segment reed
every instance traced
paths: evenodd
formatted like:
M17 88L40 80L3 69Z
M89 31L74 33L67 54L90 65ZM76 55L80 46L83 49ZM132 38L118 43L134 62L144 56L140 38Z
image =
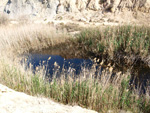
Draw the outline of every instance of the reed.
M148 113L150 110L149 108L150 104L150 97L149 92L147 87L147 93L140 94L140 90L138 88L132 87L132 91L131 89L130 82L130 73L128 73L122 74L121 72L117 73L116 73L115 77L112 78L112 69L113 67L108 68L104 70L100 73L96 75L95 76L96 70L96 64L90 69L83 67L81 72L79 75L75 75L74 71L68 72L67 71L67 70L62 71L59 78L56 78L57 73L60 73L59 70L55 70L54 74L52 79L45 77L43 77L43 73L45 70L44 68L40 70L36 71L36 74L32 74L30 70L26 71L20 70L19 66L17 66L11 65L6 62L2 61L0 61L1 66L0 67L1 72L0 81L1 83L6 85L9 87L18 91L24 92L31 95L40 95L46 97L51 98L59 102L66 104L70 104L72 105L77 104L81 106L86 108L93 109L99 112L107 112L108 110L112 110L115 112L119 112L120 109L127 110L137 113L141 112Z
M65 33L57 31L54 27L53 29L50 25L36 25L30 24L32 25L27 25L23 24L25 25L21 25L5 26L0 26L0 40L1 44L0 47L1 53L4 52L5 54L5 51L10 52L15 54L19 54L28 53L31 51L41 50L44 48L45 48L61 43L65 41L68 37Z
M108 110L112 110L115 112L119 112L119 110L128 110L137 113L141 112L148 113L150 112L150 95L148 87L145 93L140 93L139 87L130 86L130 80L131 76L130 72L123 73L119 72L112 78L112 73L113 67L107 68L100 73L97 73L96 64L90 69L84 67L79 75L77 75L72 71L66 73L66 71L59 72L59 70L55 70L53 77L51 79L46 77L45 74L46 68L37 68L35 74L32 73L32 64L29 69L25 70L25 61L21 66L19 57L15 58L15 57L34 50L39 50L60 44L66 42L70 36L62 33L57 33L57 31L52 29L50 26L46 25L41 26L41 25L36 26L34 25L24 25L22 26L14 26L8 27L0 26L0 83L6 85L14 90L24 92L31 95L40 95L51 98L59 102L66 104L77 104L83 107L93 109L99 112L107 112ZM108 53L110 56L117 52L125 52L129 54L149 55L149 36L150 36L148 28L139 28L128 26L123 26L125 27L109 28L102 30L98 29L90 30L85 30L78 34L75 39L69 39L69 44L77 44L87 52L89 51L95 53L95 55L102 53L103 54ZM58 78L55 76L60 73L60 77Z
M107 27L103 29L101 28L85 29L78 34L77 34L76 38L77 36L76 42L81 45L83 45L80 47L87 48L86 51L88 51L94 53L96 54L94 55L103 54L107 54L111 57L112 57L119 53L127 55L138 55L142 57L148 56L150 51L150 28L145 26L134 26L126 25L126 26L108 27Z

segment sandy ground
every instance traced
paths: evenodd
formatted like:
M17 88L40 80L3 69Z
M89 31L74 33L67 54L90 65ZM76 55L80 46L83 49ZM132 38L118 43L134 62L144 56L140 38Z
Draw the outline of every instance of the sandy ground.
M10 89L7 87L0 84L0 113L97 113L97 112L76 106L62 105L64 104L57 103L49 99L40 97L36 97L30 96L26 94L19 92L13 91L15 90Z

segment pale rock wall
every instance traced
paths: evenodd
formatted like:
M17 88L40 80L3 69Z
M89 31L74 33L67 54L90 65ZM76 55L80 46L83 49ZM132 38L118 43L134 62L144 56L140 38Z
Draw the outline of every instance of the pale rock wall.
M22 15L27 15L38 16L36 15L41 16L47 16L52 17L56 15L57 5L58 7L59 1L57 0L53 0L45 1L45 2L42 0L10 0L6 3L8 4L6 5L4 10L6 13L11 15L11 17L14 17Z
M136 9L134 10L140 10L145 12L149 12L150 8L150 0L103 0L103 3L102 0L1 0L0 3L0 12L4 12L8 14L12 17L14 17L22 15L27 15L43 17L48 17L52 18L53 17L57 14L62 13L74 12L78 12L86 10L91 10L95 11L109 9L109 11L114 12L117 10L121 11L125 9L126 8L130 10Z
M139 10L143 12L149 12L150 10L150 0L106 0L107 4L108 4L107 7L111 7L111 11L114 12L118 9L123 10L125 9L138 11Z
M100 3L99 5L100 1L100 0L90 0L89 5L88 3L88 8L92 10L99 10L100 8Z
M9 0L0 0L0 13L3 12L6 5L8 1Z
M76 0L60 0L60 2L59 3L63 6L65 10L63 11L70 12L76 12L77 11L76 4Z
M88 2L87 0L77 0L76 2L78 10L81 11L85 10L87 6Z

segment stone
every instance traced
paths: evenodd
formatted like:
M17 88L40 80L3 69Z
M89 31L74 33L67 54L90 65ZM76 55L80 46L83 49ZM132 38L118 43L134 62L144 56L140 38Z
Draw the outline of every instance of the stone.
M15 18L19 16L26 15L32 15L40 17L44 17L52 18L56 16L56 14L64 13L68 13L72 12L73 13L78 13L86 10L99 11L97 10L110 9L108 10L114 13L118 10L122 10L121 11L127 8L127 9L132 10L130 9L140 10L140 11L148 13L150 10L150 0L106 0L102 2L101 0L1 0L0 3L0 13L3 12L7 13L10 17Z
M112 110L108 110L107 113L114 113L114 111Z
M0 13L2 13L3 12L6 5L8 1L9 0L0 0Z
M124 110L120 110L119 113L126 113L126 111Z
M104 20L103 19L103 15L108 14L107 18L109 19L114 18L115 23L116 19L116 17L120 18L118 19L117 20L121 21L121 19L125 20L125 18L130 20L135 18L136 19L138 18L137 13L138 15L137 10L140 11L147 13L150 11L150 0L133 0L107 0L103 1L99 0L1 0L0 3L0 14L5 13L9 17L13 19L24 20L33 20L42 19L53 20L57 19L58 16L63 16L63 19L68 20L74 21L74 20L78 21L80 19L84 21L85 20L81 18L85 18L87 22L98 22L102 23L103 22L108 22ZM134 14L131 12L134 8L136 9ZM124 16L129 15L130 15L130 18ZM123 15L119 17L118 14L122 14ZM144 17L145 16L141 17L144 18ZM25 19L22 18L25 17ZM132 13L131 15L129 14ZM113 21L109 21L112 22L113 22Z
M92 10L95 10L96 11L100 9L100 7L99 0L90 0L89 5L88 3L88 8Z
M127 111L126 113L133 113L131 111Z
M133 113L130 111L120 110L119 113Z
M87 19L85 18L80 18L79 21L82 22L87 22Z
M4 12L8 14L13 18L13 17L15 18L19 16L26 15L38 15L36 14L43 16L50 17L54 17L56 14L57 7L59 3L59 1L57 0L50 0L46 2L39 1L33 0L10 0L12 1L8 1L5 7Z
M77 0L76 4L77 2L77 7L79 11L82 11L86 9L87 4L87 0Z
M64 6L60 4L57 8L56 14L57 13L58 14L66 12L65 11Z

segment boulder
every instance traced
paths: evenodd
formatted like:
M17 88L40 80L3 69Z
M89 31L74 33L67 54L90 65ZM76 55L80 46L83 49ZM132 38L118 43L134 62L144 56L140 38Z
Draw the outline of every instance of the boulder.
M95 10L96 11L100 9L100 3L99 5L100 1L101 0L90 0L89 5L88 3L88 8L92 10Z
M77 3L77 7L79 11L82 11L86 9L88 1L86 0L77 0L76 5Z

